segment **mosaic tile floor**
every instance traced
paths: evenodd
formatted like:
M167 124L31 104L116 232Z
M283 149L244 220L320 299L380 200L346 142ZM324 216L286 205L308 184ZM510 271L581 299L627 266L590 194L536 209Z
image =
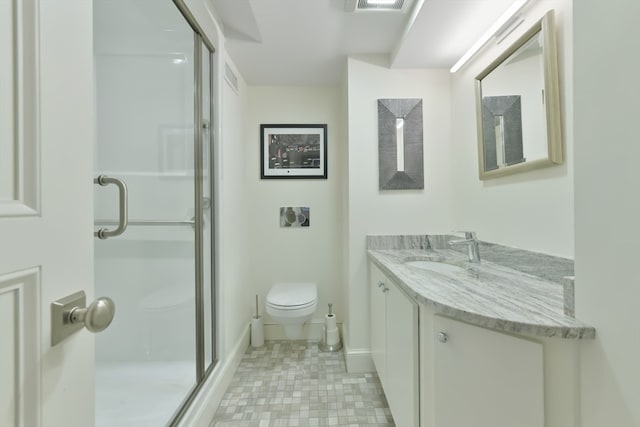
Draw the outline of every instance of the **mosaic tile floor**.
M232 426L237 427L324 426L395 426L376 373L347 374L342 351L331 353L319 352L317 343L300 341L270 341L260 348L249 347L245 354L231 383L218 408L211 426L216 427Z

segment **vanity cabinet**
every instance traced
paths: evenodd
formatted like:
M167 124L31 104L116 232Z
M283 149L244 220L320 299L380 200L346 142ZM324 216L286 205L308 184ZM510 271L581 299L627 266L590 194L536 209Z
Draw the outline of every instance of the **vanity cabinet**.
M374 263L369 262L370 315L372 359L379 376L396 425L402 427L579 427L579 396L576 392L579 377L578 360L579 344L576 340L501 332L466 323L444 316L430 303L412 298L405 293L404 286L392 280Z
M544 427L543 345L529 340L485 329L440 316L436 314L433 318L432 340L434 344L433 352L434 426L441 427Z
M370 263L370 314L372 358L380 379L393 417L397 426L417 426L419 422L419 359L418 304L406 295L397 285L390 280L374 265Z

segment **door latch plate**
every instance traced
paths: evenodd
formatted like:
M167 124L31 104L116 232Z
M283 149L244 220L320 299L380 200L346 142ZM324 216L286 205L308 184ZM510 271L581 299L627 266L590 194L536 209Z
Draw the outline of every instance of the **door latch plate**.
M70 335L84 327L83 322L71 323L69 314L73 308L84 308L86 305L86 296L83 290L73 294L52 302L51 307L51 345L55 346Z

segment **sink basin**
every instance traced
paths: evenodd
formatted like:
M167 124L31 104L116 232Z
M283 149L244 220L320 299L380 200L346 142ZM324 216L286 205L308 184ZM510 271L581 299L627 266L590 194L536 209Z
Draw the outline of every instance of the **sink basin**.
M440 273L457 273L466 271L465 268L450 264L441 262L430 261L422 260L406 261L405 265L417 268L419 269L432 271Z

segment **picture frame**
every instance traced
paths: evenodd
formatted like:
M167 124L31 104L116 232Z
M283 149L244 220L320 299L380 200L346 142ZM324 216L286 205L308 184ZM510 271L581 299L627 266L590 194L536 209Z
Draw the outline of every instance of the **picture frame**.
M260 124L260 139L261 179L327 179L327 124Z
M288 228L309 227L310 225L310 207L280 207L280 227Z
M422 98L398 98L396 99L378 99L378 144L379 190L409 190L424 189L423 105Z

